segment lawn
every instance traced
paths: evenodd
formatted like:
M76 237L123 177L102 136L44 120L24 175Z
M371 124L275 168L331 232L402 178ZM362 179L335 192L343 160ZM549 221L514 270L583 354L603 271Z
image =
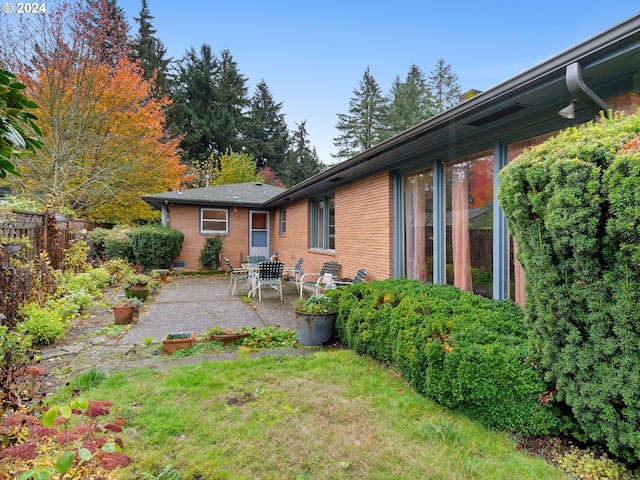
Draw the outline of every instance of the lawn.
M549 464L518 451L515 441L506 434L490 431L465 418L448 413L436 404L416 393L394 370L347 350L327 350L300 357L280 356L177 366L169 371L143 369L115 374L82 393L87 398L113 400L112 412L129 421L123 433L125 452L133 461L124 478L138 478L145 472L156 473L169 464L179 471L182 479L450 479L564 479L569 478Z

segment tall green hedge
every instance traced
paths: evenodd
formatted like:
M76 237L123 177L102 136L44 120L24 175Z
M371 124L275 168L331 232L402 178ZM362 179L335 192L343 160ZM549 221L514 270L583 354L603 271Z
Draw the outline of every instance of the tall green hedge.
M580 428L577 433L580 437L606 445L614 454L633 461L640 459L640 125L640 116L617 115L599 122L565 130L541 145L528 150L501 171L498 198L506 216L509 229L515 237L519 248L518 257L525 271L527 300L526 319L536 361L544 371L546 381L557 389L557 400L569 406Z
M536 435L559 432L561 427L560 417L555 406L542 404L538 399L545 394L545 385L533 363L528 359L527 338L521 309L511 301L498 302L462 291L452 286L427 284L405 279L392 279L353 285L327 292L338 302L337 334L358 353L368 354L398 368L403 375L417 390L453 410L466 414L487 426L529 435Z
M128 234L131 240L131 247L137 263L142 267L144 271L149 271L153 269L170 268L174 259L180 252L185 235L181 232L158 224L159 225L149 225L135 228Z

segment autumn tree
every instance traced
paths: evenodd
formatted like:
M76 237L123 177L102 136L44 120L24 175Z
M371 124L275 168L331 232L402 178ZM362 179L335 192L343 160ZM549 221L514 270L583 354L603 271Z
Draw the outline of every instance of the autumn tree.
M8 64L13 61L16 71L22 72L35 102L40 104L39 117L44 146L32 156L20 158L18 166L24 177L11 180L10 186L13 192L42 201L54 199L59 207L71 208L80 216L92 220L118 223L142 219L151 221L158 214L139 198L142 194L178 188L183 173L176 152L178 139L168 140L164 131L163 100L152 99L150 84L143 79L138 65L129 60L129 54L104 62L103 49L94 47L105 44L95 39L97 34L87 19L90 12L77 5L62 4L49 9L53 13L41 16L34 22L18 22L11 33L13 38L32 52L31 56L13 56L1 59Z
M259 174L256 174L256 165L254 161L249 155L242 153L229 153L222 155L219 159L219 163L220 167L213 182L216 185L262 181L262 179Z
M339 132L339 136L334 139L334 144L339 151L331 156L341 159L346 159L369 148L378 143L385 137L384 131L386 127L387 100L383 95L377 82L367 67L359 84L359 88L353 91L354 96L349 100L349 112L345 114L338 114L338 122L335 127Z

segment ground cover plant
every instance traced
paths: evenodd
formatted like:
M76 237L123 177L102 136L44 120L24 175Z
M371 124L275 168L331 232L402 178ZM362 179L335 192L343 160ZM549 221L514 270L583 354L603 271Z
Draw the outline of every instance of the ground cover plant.
M90 398L107 398L114 403L111 412L127 421L122 433L132 462L123 478L148 478L164 470L179 471L181 479L212 478L248 479L257 478L327 479L352 478L383 479L395 478L470 479L568 479L562 472L538 458L532 458L518 451L515 441L504 434L488 430L460 416L454 416L414 391L393 369L348 350L336 349L300 356L281 356L184 365L167 371L143 369L115 374L83 393Z
M525 271L527 303L525 317L531 340L532 360L539 365L546 381L555 394L552 400L568 406L577 426L572 433L583 440L599 443L615 454L631 462L640 462L640 385L638 373L640 369L640 217L640 116L615 115L597 122L565 130L542 144L525 152L501 172L498 198L505 212L508 226L518 245L518 257Z

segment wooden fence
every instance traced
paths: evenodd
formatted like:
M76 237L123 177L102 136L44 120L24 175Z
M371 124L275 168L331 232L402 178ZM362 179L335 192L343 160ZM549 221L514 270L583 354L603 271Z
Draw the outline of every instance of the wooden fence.
M54 268L59 268L64 256L64 251L68 248L74 232L88 229L93 226L83 220L77 221L62 217L49 215L42 213L15 212L16 218L10 223L0 225L0 236L5 237L2 243L9 243L7 239L23 237L27 237L32 247L25 252L28 259L32 260L46 250Z

